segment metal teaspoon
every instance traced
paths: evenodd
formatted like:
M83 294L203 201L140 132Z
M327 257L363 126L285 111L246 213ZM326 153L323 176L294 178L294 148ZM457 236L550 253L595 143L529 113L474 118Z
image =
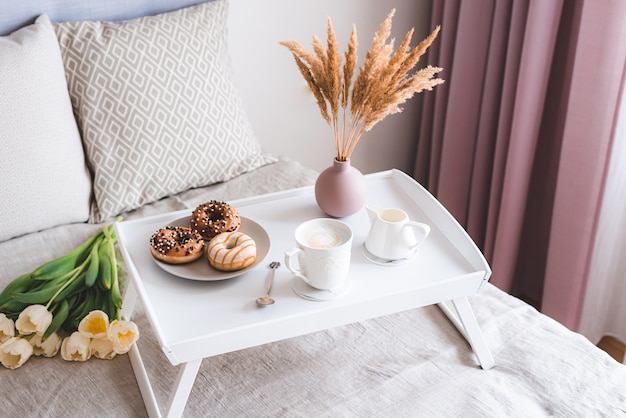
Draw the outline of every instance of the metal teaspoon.
M280 262L274 261L269 264L269 266L272 270L271 275L268 281L267 291L265 296L256 299L256 303L259 307L263 307L271 305L275 303L274 299L269 296L273 283L275 270L280 266Z

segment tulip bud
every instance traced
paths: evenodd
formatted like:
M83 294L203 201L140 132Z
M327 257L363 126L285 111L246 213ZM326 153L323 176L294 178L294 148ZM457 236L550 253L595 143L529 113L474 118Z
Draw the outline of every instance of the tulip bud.
M0 363L5 367L11 369L15 369L24 364L33 353L33 349L28 341L19 337L13 337L0 345Z
M29 341L33 348L33 354L37 356L54 357L57 353L60 347L62 342L60 336L56 333L52 333L49 337L42 341L42 334L35 334Z
M113 348L113 344L112 341L105 337L103 338L96 338L91 340L90 345L90 350L93 356L97 357L96 358L109 360L115 357L116 353L117 354Z
M6 316L4 313L0 313L0 343L6 342L6 341L15 336L15 328L14 321Z
M91 355L89 348L90 339L84 335L77 331L64 339L61 346L61 355L64 360L71 361L85 361L89 359Z
M78 326L78 331L87 337L92 338L99 338L106 337L108 329L109 323L108 315L104 312L100 310L93 310L83 318L80 322Z
M137 325L134 322L126 320L114 320L109 327L108 338L113 342L113 348L117 354L123 354L128 352L133 344L136 342L139 337L139 333Z
M15 322L15 326L20 333L24 335L28 335L37 332L35 333L43 334L46 330L52 321L53 317L52 313L47 310L45 306L41 305L29 305L19 315L17 321Z

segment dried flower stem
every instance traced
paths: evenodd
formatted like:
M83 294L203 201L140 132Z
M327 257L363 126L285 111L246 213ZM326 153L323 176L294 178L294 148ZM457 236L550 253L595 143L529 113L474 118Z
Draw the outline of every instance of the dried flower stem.
M394 39L389 40L395 9L392 9L377 31L358 74L354 78L357 62L357 31L353 24L347 51L341 56L330 17L327 23L327 42L326 49L317 37L313 35L313 52L308 51L296 41L284 41L279 43L290 50L303 77L314 95L322 117L333 129L337 160L344 161L350 158L363 134L371 129L388 115L403 111L401 105L414 95L444 82L441 78L434 78L442 69L438 67L427 66L413 74L409 74L417 64L439 33L439 26L414 49L409 48L414 30L409 31L398 48L394 51ZM345 61L342 67L343 57Z

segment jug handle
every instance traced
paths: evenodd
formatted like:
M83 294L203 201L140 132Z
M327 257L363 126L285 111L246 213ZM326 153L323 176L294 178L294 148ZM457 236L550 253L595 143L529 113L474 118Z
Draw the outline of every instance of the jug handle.
M430 232L430 226L426 224L414 221L408 221L404 226L404 228L409 227L414 229L420 233L421 238L417 239L416 243L409 247L410 251L414 251L424 240L428 236Z

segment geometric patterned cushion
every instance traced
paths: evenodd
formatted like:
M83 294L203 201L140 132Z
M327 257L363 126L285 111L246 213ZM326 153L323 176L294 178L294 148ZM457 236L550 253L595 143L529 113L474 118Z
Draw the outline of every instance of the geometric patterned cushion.
M264 154L245 114L242 102L235 90L227 47L226 28L228 5L226 0L216 0L164 14L117 22L96 22L86 21L57 23L55 29L60 45L73 107L84 144L89 166L94 178L94 202L89 221L99 222L121 213L185 190L224 181L274 161L274 157Z
M60 225L87 221L90 209L91 179L85 164L85 158L80 136L72 110L57 39L50 20L46 15L42 15L33 23L0 38L0 197L0 241L28 233Z

